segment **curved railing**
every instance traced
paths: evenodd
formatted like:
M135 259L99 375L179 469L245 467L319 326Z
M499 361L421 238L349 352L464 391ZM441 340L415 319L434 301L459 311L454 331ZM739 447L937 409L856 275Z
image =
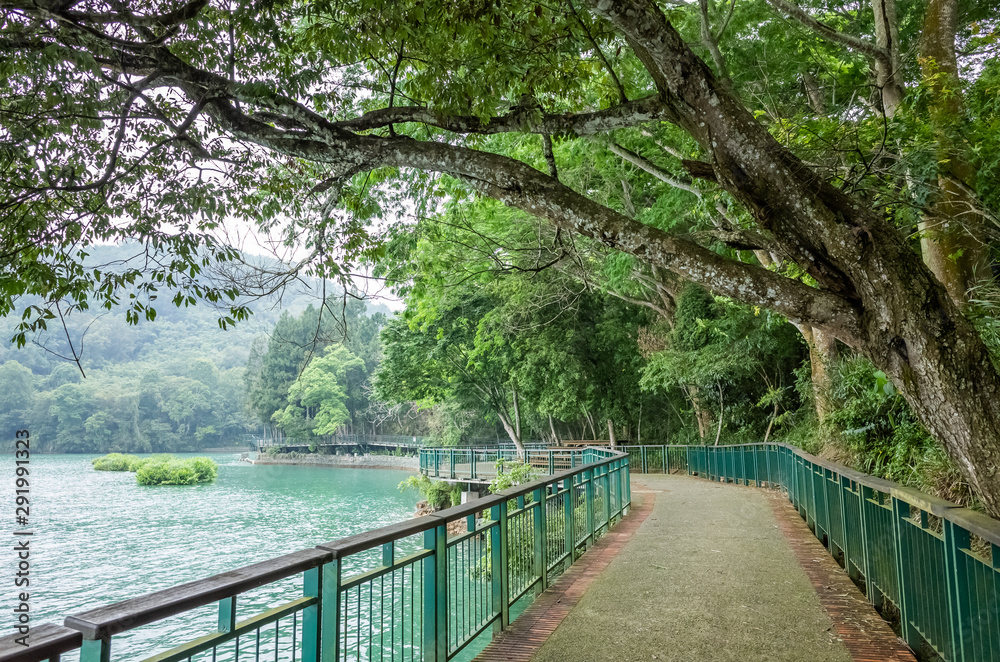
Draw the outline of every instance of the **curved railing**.
M474 482L491 482L496 476L498 463L528 463L538 472L550 474L570 469L617 454L604 448L584 448L580 449L558 448L527 448L522 456L513 446L505 447L479 447L475 448L453 447L420 449L419 468L422 473L433 478Z
M713 447L666 445L623 446L633 473L684 473L718 481L782 489L821 542L859 584L876 608L891 604L899 614L902 636L915 651L928 646L948 662L1000 662L1000 521L930 495L829 462L783 443ZM421 468L427 474L451 478L488 477L491 465L486 451L437 449L421 452ZM579 462L569 451L557 450L528 452L531 464Z
M685 473L719 481L783 489L804 520L852 578L862 584L869 600L879 609L889 602L899 613L903 638L916 651L928 646L948 662L1000 662L1000 521L896 483L869 476L781 443L729 446L690 446L668 445L621 446L618 450L627 453L633 473ZM513 459L512 453L497 453L488 449L422 449L421 470L428 475L455 479L470 478L488 479L493 474L496 458ZM593 459L576 450L527 451L526 460L536 466L564 466Z
M340 662L382 659L444 662L457 656L473 642L508 626L517 607L545 587L628 511L630 503L628 460L622 453L604 453L590 462L466 504L139 597L71 615L63 625L33 625L24 647L16 634L0 639L0 662L40 662L79 650L80 662L132 659L156 662ZM173 622L172 641L164 645L162 637L141 637L145 626L167 629ZM262 597L257 589L263 586L272 592ZM285 588L290 579L299 587Z
M686 471L719 481L782 487L805 521L852 577L863 583L869 600L878 607L890 602L899 613L903 639L916 651L927 645L948 662L1000 662L1000 522L982 514L904 486L861 473L784 444L767 444L713 447L685 447Z

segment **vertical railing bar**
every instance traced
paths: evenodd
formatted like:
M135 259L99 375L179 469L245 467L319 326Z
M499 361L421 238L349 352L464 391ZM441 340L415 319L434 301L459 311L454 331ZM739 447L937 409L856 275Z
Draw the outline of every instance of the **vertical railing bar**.
M589 549L592 545L594 541L594 492L593 469L589 469L584 472L585 488L586 518L587 536L585 539L585 548Z
M318 598L317 603L303 609L302 662L319 662L322 648L322 626L321 622L323 593L322 588L322 569L318 567L307 570L303 574L303 596Z
M81 644L80 653L80 662L110 662L111 638L108 638L92 640L84 639Z
M966 634L971 624L971 617L967 592L968 583L967 566L963 549L971 546L971 538L968 531L948 520L944 520L945 575L948 592L947 596L948 616L953 662L964 662L968 659L966 648ZM997 563L995 545L993 551L993 563L995 568Z
M236 607L237 595L222 599L218 603L218 632L230 632L235 628L236 620Z
M547 555L547 527L546 518L548 485L546 485L534 491L534 499L536 503L536 515L534 520L535 552L535 573L539 579L536 591L536 595L548 588Z
M891 495L891 502L893 517L893 528L896 545L895 561L897 572L897 578L900 618L900 626L904 641L914 650L919 647L919 637L913 623L913 593L908 571L913 567L912 560L912 551L904 539L905 529L908 525L909 504Z

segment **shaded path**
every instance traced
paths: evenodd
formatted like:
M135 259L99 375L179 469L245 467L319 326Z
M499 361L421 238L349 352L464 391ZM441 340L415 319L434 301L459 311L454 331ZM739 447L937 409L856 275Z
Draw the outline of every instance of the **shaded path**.
M652 510L655 497L638 499L633 488L633 506L628 516L603 537L575 563L566 571L541 595L502 633L493 639L486 649L475 658L475 662L528 662L584 595L586 590L603 572L624 547Z
M646 475L633 480L633 499L645 498L632 514L649 513L644 522L623 521L621 535L630 527L634 532L614 558L599 544L581 559L580 574L592 553L607 566L571 609L544 593L521 618L527 618L523 627L513 627L488 647L479 660L535 660L542 662L617 660L844 662L855 660L913 660L896 654L902 645L861 596L852 602L849 589L840 583L830 589L830 567L811 578L822 584L820 595L799 561L809 566L826 554L787 502L764 490L714 483L694 477ZM548 593L563 592L576 597L557 583Z

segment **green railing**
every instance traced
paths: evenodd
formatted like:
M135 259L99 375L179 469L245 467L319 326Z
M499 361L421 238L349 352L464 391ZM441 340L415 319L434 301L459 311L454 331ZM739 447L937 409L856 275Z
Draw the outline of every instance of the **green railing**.
M914 650L929 647L948 662L1000 662L1000 521L937 498L821 459L782 443L725 446L644 445L618 447L627 455L632 473L684 473L724 482L783 489L815 535L865 591L869 600L879 609L890 603L898 613L903 637ZM427 475L455 479L469 478L488 479L494 474L496 458L515 460L514 454L478 449L430 449L421 451L421 468ZM583 451L555 450L527 452L526 458L534 467L563 466L586 461Z
M868 599L879 609L890 602L898 612L903 637L915 651L927 645L948 662L1000 662L1000 521L909 488L860 473L783 444L770 443L735 446L655 446L623 448L635 473L689 473L717 481L783 489L816 536L854 579L864 586Z
M628 458L622 454L602 451L586 455L593 461L464 505L328 543L215 576L69 616L63 626L48 624L33 627L26 648L12 635L0 639L0 661L25 662L53 660L78 649L80 662L106 662L123 659L157 662L342 662L381 660L444 662L456 657L480 636L488 637L508 626L519 602L539 592L628 511L630 500Z
M421 472L432 478L488 482L493 480L497 473L497 461L529 464L538 472L546 475L573 468L617 454L604 448L563 449L557 448L539 449L527 448L523 457L511 446L496 448L421 448L419 456L419 467Z

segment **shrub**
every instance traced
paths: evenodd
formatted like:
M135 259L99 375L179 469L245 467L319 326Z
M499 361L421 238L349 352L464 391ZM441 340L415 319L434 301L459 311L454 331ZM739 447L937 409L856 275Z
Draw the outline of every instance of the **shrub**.
M158 454L145 458L141 458L131 455L113 453L92 461L95 470L135 472L137 481L140 485L187 485L214 481L217 476L217 462L207 457L200 457L185 459L180 459L168 454Z
M209 458L204 457L185 459L180 459L167 456L166 458L147 461L137 470L137 482L142 485L187 485L213 481L217 475L217 464Z
M140 460L136 456L117 453L110 453L108 455L92 460L92 464L95 470L104 471L136 471L132 468Z
M209 458L205 457L197 457L190 460L190 467L193 471L197 482L211 482L216 479L218 470L217 463Z
M410 477L400 483L398 488L402 491L409 489L416 489L431 506L435 510L441 510L455 505L459 505L461 496L461 489L459 485L452 485L443 481L432 481L421 473Z
M537 472L528 464L517 461L506 461L499 458L496 462L496 474L489 487L491 493L496 493L505 489L530 482L537 478Z
M839 406L828 417L840 438L840 446L850 455L850 464L861 471L928 491L964 505L971 502L971 492L940 446L918 421L905 401L885 375L865 358L850 358L839 363L833 396Z

